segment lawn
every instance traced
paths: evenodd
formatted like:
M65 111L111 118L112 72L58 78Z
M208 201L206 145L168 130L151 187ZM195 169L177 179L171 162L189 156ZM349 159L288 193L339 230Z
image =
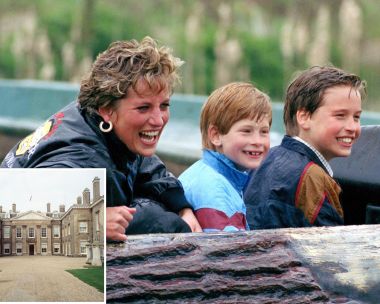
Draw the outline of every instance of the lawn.
M88 267L90 268L82 269L75 269L65 270L70 273L87 284L92 286L94 287L101 292L104 293L104 267Z

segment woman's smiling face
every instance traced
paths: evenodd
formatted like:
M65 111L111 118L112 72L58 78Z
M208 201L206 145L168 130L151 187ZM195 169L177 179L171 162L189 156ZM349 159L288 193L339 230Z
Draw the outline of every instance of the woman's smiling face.
M128 89L127 96L119 101L117 107L113 109L105 108L100 108L99 113L106 122L111 121L113 125L113 130L118 137L128 148L132 152L144 156L150 156L155 153L157 144L164 127L168 121L170 114L169 110L170 94L168 90L164 89L158 92L153 92L143 79L137 82L136 91L131 88Z

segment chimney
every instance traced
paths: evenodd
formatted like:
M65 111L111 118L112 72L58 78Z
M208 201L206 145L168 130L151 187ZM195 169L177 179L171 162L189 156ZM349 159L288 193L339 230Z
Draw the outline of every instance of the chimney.
M93 202L97 201L100 197L100 179L97 177L95 177L93 181Z
M82 204L82 198L83 197L79 196L77 198L77 204L80 205Z
M88 205L90 204L90 192L88 188L85 188L83 191L83 204Z
M14 202L12 205L12 212L15 213L16 213L16 205Z
M60 213L64 213L65 211L65 206L66 205L63 204L59 205L59 211Z
M51 208L51 204L49 203L47 203L47 213L50 213L51 211L50 206Z

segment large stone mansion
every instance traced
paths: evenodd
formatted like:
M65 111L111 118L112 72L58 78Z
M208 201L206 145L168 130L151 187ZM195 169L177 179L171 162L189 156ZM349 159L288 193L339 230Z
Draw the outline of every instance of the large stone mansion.
M0 208L0 256L15 255L53 255L76 256L87 256L87 262L96 265L100 265L103 257L104 243L104 196L100 194L100 180L97 176L92 181L93 187L92 201L88 187L84 189L82 195L77 198L77 202L65 210L65 205L59 205L59 211L51 212L51 206L48 202L46 212L33 211L21 212L16 211L16 204L12 204L12 209L8 213L3 211L2 205Z

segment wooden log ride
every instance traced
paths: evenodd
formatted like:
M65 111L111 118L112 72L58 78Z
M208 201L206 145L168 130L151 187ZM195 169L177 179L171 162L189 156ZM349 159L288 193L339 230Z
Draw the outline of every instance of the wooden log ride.
M380 225L362 225L357 226L323 227L267 230L233 233L212 233L166 234L130 236L125 243L107 244L107 272L106 295L108 303L259 303L263 304L276 303L380 303Z

